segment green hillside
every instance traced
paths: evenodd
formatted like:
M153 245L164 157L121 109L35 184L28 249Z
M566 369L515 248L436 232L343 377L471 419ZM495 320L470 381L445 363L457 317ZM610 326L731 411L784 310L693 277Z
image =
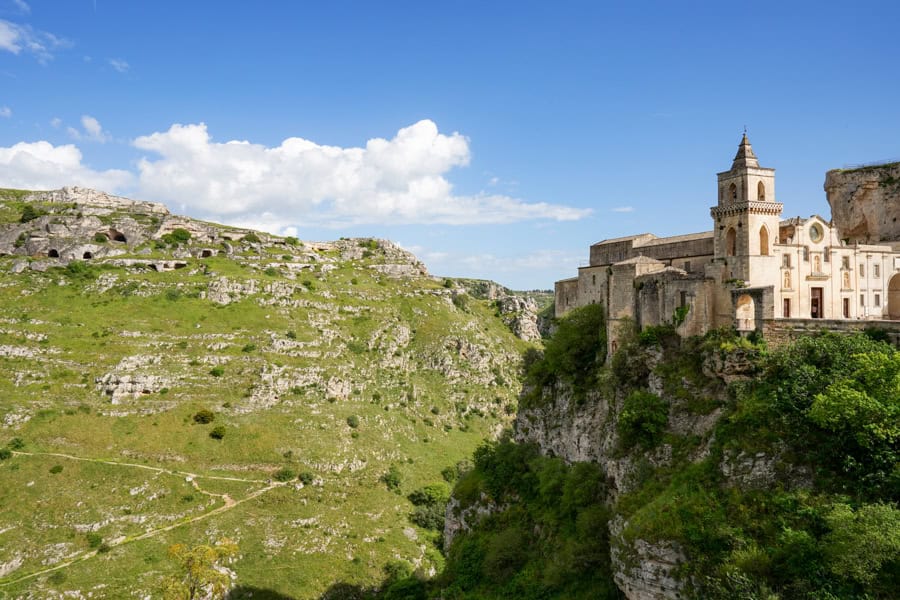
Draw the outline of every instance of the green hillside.
M0 343L0 444L9 449L0 466L0 597L59 597L67 591L107 598L158 596L163 581L177 566L166 555L172 543L207 544L230 538L239 552L227 565L234 585L271 589L294 598L316 598L337 581L368 586L381 580L386 562L402 560L426 574L442 565L435 531L412 524L408 493L448 477L485 437L495 435L514 416L519 386L519 355L529 345L513 336L490 301L473 298L452 283L425 275L414 257L385 241L353 240L312 244L117 207L96 208L83 201L65 203L6 192L0 207ZM89 260L68 260L69 248L92 253ZM21 218L27 204L38 209ZM118 230L131 239L115 241Z

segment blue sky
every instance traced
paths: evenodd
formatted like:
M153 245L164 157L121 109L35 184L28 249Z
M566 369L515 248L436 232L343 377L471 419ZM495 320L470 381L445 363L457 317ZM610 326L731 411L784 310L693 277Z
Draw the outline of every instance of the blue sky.
M555 279L573 275L594 241L647 230L665 236L710 229L709 207L716 202L715 172L728 169L745 124L762 165L777 168L777 199L785 204L785 216L830 215L822 187L826 169L900 157L900 80L894 75L900 54L900 5L894 2L555 2L209 2L78 0L0 0L0 187L53 187L76 183L167 204L173 211L317 240L366 235L390 238L415 251L435 274L491 278L515 288L550 288Z

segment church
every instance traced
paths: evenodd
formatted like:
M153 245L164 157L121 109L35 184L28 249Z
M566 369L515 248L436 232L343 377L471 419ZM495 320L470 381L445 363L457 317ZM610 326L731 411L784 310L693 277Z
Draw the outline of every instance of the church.
M623 318L643 326L673 323L682 335L700 335L713 328L732 325L742 332L766 330L765 324L787 326L809 320L829 321L837 330L862 321L900 320L900 243L864 243L844 237L835 225L819 216L782 219L783 204L776 201L775 169L761 167L745 132L729 170L717 174L717 204L711 208L712 231L667 237L646 233L601 241L591 246L588 266L579 267L578 276L555 283L555 313L558 317L575 307L600 302L607 308L610 350L616 347L615 335Z

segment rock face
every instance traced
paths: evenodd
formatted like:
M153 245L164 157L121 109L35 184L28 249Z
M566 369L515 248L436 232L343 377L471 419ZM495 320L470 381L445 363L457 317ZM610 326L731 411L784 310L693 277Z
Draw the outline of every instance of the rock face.
M824 186L831 209L833 222L840 232L841 238L852 242L876 244L874 243L900 242L900 163L888 164L849 170L832 170L827 173Z
M538 307L533 298L511 295L500 296L496 301L501 317L515 335L521 339L528 341L540 340L542 336L538 313Z

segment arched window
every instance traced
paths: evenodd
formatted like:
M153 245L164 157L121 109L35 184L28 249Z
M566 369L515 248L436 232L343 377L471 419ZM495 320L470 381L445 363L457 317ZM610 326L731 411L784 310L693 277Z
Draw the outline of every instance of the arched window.
M729 190L730 196L733 201L737 201L737 187L735 183L732 183Z
M732 226L728 231L726 235L726 256L735 256L736 252L736 234L735 230Z
M761 201L765 201L766 197L765 191L765 187L762 181L761 180L758 184L757 189L758 200Z
M767 256L769 255L769 237L768 232L764 224L760 229L759 235L760 251L760 255Z

